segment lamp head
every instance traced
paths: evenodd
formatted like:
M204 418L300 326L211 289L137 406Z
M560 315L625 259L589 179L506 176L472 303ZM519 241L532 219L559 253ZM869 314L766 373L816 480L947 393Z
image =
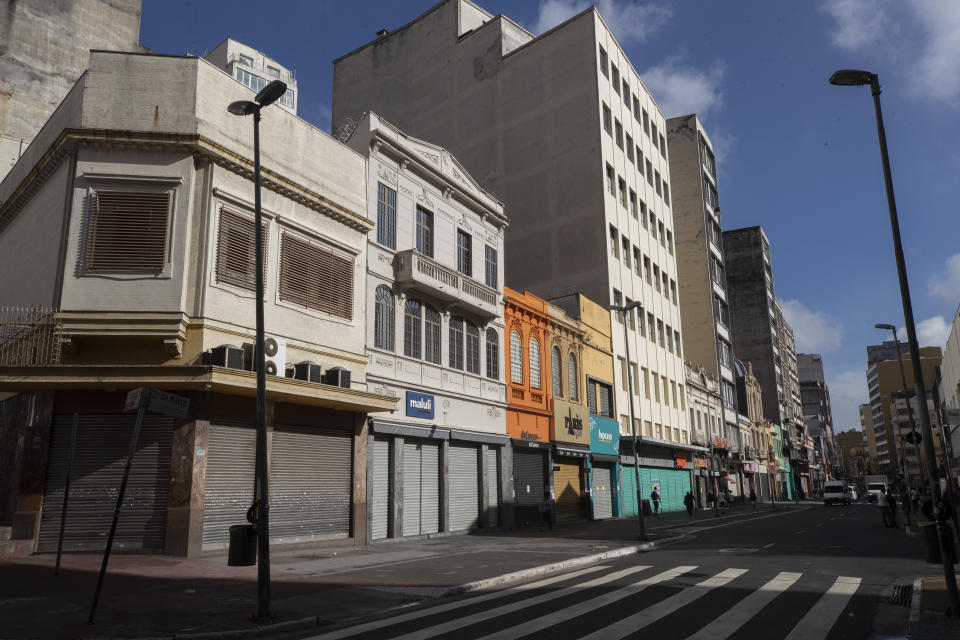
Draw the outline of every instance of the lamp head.
M279 80L274 80L269 83L255 96L254 100L259 104L261 108L270 105L285 94L288 86L283 82Z
M239 116L244 116L253 114L259 107L256 103L245 100L231 102L227 109L231 114Z
M838 86L862 86L871 83L876 75L868 71L860 70L838 70L831 75L829 79L830 84Z
M883 330L888 330L893 331L897 330L895 326L891 324L877 323L879 324L875 324L875 328Z

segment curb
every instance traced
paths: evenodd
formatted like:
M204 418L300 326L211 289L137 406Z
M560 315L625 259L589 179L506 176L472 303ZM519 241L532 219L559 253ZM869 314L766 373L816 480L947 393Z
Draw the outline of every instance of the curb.
M230 640L240 638L257 638L293 630L311 628L320 626L320 619L316 616L268 624L251 628L192 633L177 633L170 635L141 637L134 640ZM121 640L116 638L89 638L86 640Z
M545 574L596 563L602 561L651 551L657 548L678 542L688 537L686 534L619 548L604 552L574 558L518 571L494 577L453 586L443 591L438 595L438 599L460 594L484 589Z

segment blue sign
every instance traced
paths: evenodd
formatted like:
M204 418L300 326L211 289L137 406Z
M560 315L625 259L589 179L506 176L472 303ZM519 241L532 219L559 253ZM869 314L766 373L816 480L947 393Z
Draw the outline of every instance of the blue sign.
M619 455L619 441L620 443L619 423L615 420L590 415L590 434L591 438L590 447L591 452L612 455Z
M432 419L435 417L434 406L434 396L410 391L406 391L406 415L410 417L415 417L427 419Z

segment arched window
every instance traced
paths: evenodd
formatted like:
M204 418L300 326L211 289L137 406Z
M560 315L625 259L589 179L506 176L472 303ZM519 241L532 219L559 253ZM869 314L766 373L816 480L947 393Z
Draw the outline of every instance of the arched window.
M577 362L573 353L568 354L568 394L570 401L574 402L578 401L578 383Z
M491 379L499 380L499 344L497 331L493 328L486 329L486 376Z
M510 338L510 356L511 382L518 384L523 384L522 343L520 333L512 330Z
M479 339L479 328L467 320L466 325L466 368L469 373L479 375L480 371L480 363L479 352L480 348Z
M408 300L405 304L404 333L404 355L412 358L421 359L421 328L422 304L417 300Z
M551 352L551 374L552 392L554 397L563 398L563 393L562 369L561 354L559 348L555 346Z
M425 315L425 334L424 338L425 356L425 360L434 364L441 364L441 316L437 311L428 305L424 305Z
M393 351L394 349L394 296L388 287L384 286L378 286L375 293L375 347Z
M540 347L539 343L535 338L531 338L529 342L530 374L530 383L532 388L541 389L541 367Z
M464 354L464 335L463 318L459 316L451 316L449 330L449 367L456 369L463 370L464 366L463 358Z

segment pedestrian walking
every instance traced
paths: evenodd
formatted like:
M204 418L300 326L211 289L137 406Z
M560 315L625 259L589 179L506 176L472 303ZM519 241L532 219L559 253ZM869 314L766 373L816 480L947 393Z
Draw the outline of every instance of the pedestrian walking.
M687 510L689 516L693 517L694 507L695 502L693 494L689 490L684 497L684 503Z
M654 515L657 515L659 511L661 497L660 493L659 488L655 486L652 491L650 495L651 502L653 507Z
M749 497L753 510L755 511L757 507L757 495L755 491L751 490Z
M889 505L887 495L882 489L878 495L878 505L881 515L883 526L886 527L890 527Z
M729 489L729 488L725 490L725 492L724 496L726 505L728 508L732 508L733 503L732 502L732 495Z

